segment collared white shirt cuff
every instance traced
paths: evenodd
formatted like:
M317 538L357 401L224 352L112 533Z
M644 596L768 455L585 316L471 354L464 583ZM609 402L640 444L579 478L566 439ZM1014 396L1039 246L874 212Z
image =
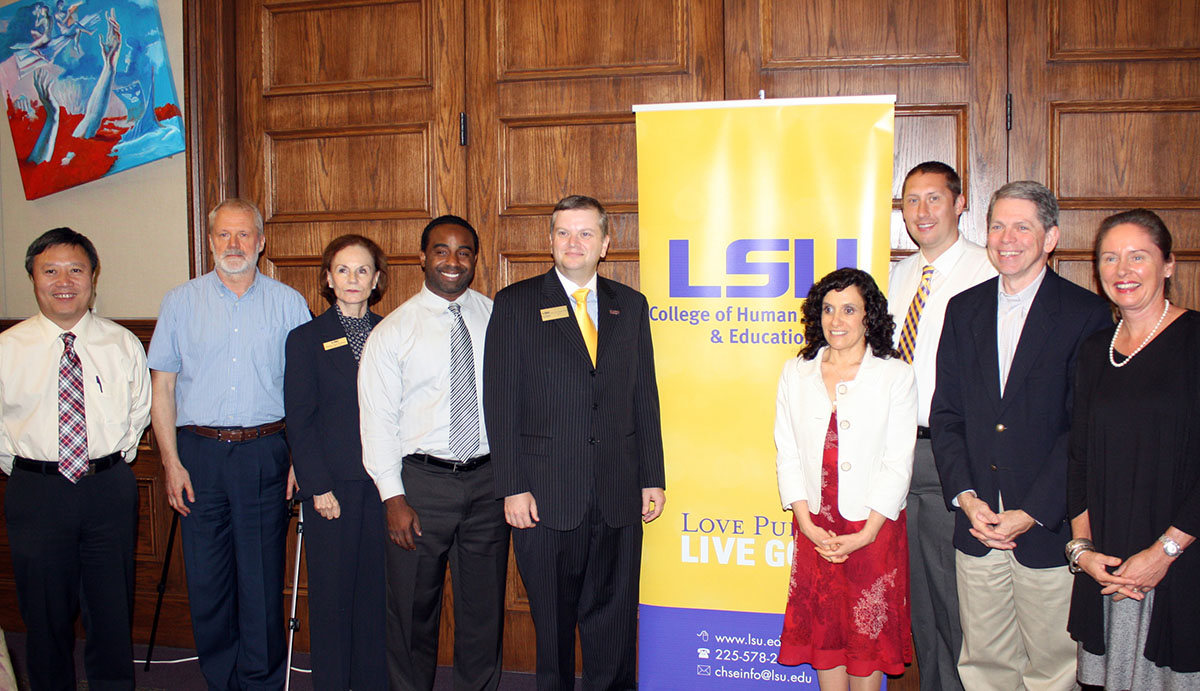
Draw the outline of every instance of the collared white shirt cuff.
M405 490L399 472L399 467L395 476L391 477L382 477L376 478L375 482L382 502L394 497L405 494Z

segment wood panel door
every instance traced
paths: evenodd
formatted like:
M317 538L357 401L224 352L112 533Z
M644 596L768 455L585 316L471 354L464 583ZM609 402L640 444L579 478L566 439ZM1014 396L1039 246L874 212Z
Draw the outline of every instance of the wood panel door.
M1054 260L1061 273L1079 284L1095 288L1091 251L1096 228L1106 215L1138 206L1158 212L1172 231L1179 265L1172 299L1189 308L1200 308L1200 175L1195 164L1200 155L1200 5L1193 0L1010 0L1009 38L1012 52L1010 78L1013 96L1013 122L1009 153L1009 179L1032 179L1045 183L1059 198L1061 239Z
M320 1L236 0L237 80L238 194L261 204L268 237L261 268L303 293L315 314L328 308L321 296L319 268L323 249L335 236L356 232L377 241L389 257L389 290L375 309L385 315L419 290L423 279L418 258L420 232L429 219L445 213L463 213L466 197L466 149L459 142L459 114L465 109L464 70L464 3L432 0L324 0ZM301 573L298 649L308 650L306 571ZM295 538L290 536L287 559L289 573L295 558ZM451 646L442 645L443 662L449 662Z
M639 103L704 101L724 99L722 63L722 3L718 0L470 0L467 19L468 111L470 119L468 217L481 229L483 246L475 286L490 294L510 283L545 272L549 267L549 215L555 203L566 194L579 193L599 198L609 212L613 241L600 273L630 285L638 286L637 183L635 127L632 106ZM505 668L532 671L535 666L534 636L525 589L510 559L507 599Z
M892 243L893 250L914 250L901 219L899 201L904 174L915 164L938 159L955 167L962 177L969 206L960 224L965 235L979 242L985 236L984 219L989 194L1006 180L1005 92L1006 88L1005 0L753 0L726 3L726 97L738 99L896 94Z
M322 250L331 239L345 233L361 233L378 242L391 259L389 292L376 308L385 315L418 290L422 280L418 259L420 230L432 217L465 209L466 149L459 143L459 115L465 109L463 30L464 3L433 0L239 0L237 16L239 193L261 203L267 230L264 269L302 292L317 314L328 307L319 296L319 266Z

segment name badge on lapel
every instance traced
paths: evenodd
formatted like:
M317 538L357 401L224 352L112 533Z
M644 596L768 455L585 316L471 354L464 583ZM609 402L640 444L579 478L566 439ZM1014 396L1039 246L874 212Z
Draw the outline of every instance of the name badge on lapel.
M547 321L565 318L569 316L568 308L565 306L559 305L561 306L541 309L540 313L542 321Z
M334 340L327 341L323 343L324 350L328 351L339 347L346 346L348 342L346 337L342 337Z

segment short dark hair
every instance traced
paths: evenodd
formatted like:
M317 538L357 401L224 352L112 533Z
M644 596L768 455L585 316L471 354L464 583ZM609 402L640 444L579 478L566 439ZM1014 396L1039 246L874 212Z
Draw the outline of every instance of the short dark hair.
M478 255L480 244L478 233L468 221L458 216L447 214L433 219L425 226L422 232L420 244L420 250L423 252L427 251L430 236L432 229L440 225L455 225L466 229L471 233L475 246L475 251Z
M87 256L91 265L91 270L94 275L99 267L99 257L94 245L87 237L68 227L59 227L47 231L33 241L27 249L25 260L25 267L29 277L33 276L34 259L52 246L65 245L74 246L82 249Z
M598 213L600 229L604 237L609 235L609 221L607 212L599 201L594 198L583 195L570 195L560 200L554 207L551 218L551 232L553 232L559 211L583 209L593 210Z
M926 161L915 166L907 173L904 179L901 190L902 195L909 179L919 174L939 174L945 177L948 188L956 198L962 195L962 185L961 178L954 168L940 161Z
M325 279L331 273L333 260L337 253L348 247L355 246L361 246L371 254L376 269L379 273L378 280L368 299L368 305L374 305L382 299L387 287L387 257L379 245L370 239L361 235L353 234L348 234L337 237L327 245L322 256L321 272L322 282L321 294L332 306L336 301L336 294Z
M898 357L899 353L893 347L894 320L888 310L887 300L881 292L872 276L866 272L855 268L842 268L829 273L811 287L803 307L804 334L805 342L799 353L804 360L812 360L827 343L822 329L821 318L824 297L831 291L841 291L853 286L858 289L864 300L864 313L865 339L873 354L880 358Z
M986 217L989 230L995 204L1002 199L1019 199L1031 202L1035 205L1038 221L1042 224L1044 232L1059 225L1059 206L1053 192L1039 182L1024 180L1010 182L1004 185L993 194L988 206Z
M1093 252L1093 259L1097 269L1099 265L1100 245L1111 229L1119 225L1126 224L1136 225L1144 230L1161 253L1164 261L1170 261L1172 256L1173 240L1171 233L1161 218L1153 211L1143 208L1137 208L1111 215L1102 220L1095 237ZM1171 283L1170 276L1164 279L1164 294L1169 296Z

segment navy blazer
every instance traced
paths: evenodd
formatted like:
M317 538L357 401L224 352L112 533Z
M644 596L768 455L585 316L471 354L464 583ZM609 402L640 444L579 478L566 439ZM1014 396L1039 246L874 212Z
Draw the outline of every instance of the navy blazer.
M315 319L292 330L287 336L284 387L287 432L301 500L331 491L338 485L350 481L371 481L362 464L357 387L358 364L348 343L327 349L324 345L346 337L335 309L331 307ZM367 312L373 328L382 318L373 312Z
M598 322L597 364L594 368L561 282L553 268L548 273L513 284L497 293L487 333L484 368L484 406L497 493L499 498L531 491L536 502L541 525L561 531L578 527L594 497L607 524L618 528L636 523L641 519L641 489L651 487L665 488L661 426L646 298L641 293L614 281L597 276Z
M930 418L933 451L947 505L956 515L954 547L967 555L982 556L990 550L968 532L971 525L965 514L950 502L970 488L994 510L999 510L998 498L1002 493L1005 509L1022 509L1039 523L1016 539L1015 558L1026 567L1042 568L1066 565L1063 549L1070 536L1066 503L1067 442L1070 423L1076 354L1082 342L1098 330L1112 325L1112 314L1105 300L1048 270L1032 302L1012 362L1003 398L1000 394L997 338L998 276L959 294L949 302L937 357L937 385L932 400Z

